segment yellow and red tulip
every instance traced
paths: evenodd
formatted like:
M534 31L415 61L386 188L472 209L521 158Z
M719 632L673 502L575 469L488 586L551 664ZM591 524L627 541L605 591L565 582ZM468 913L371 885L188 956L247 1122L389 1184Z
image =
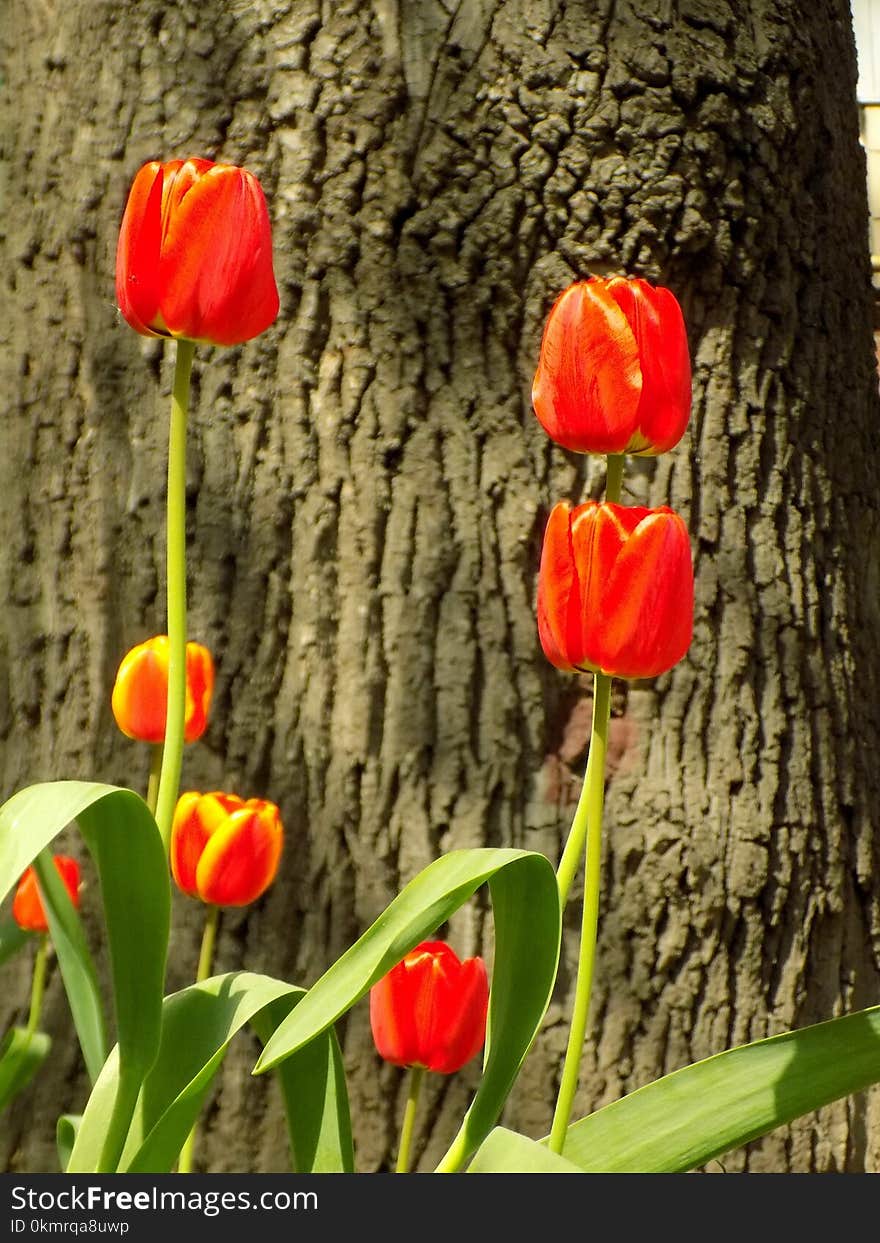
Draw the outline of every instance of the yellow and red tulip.
M12 912L14 920L24 930L38 932L48 932L48 923L39 890L35 869L31 866L27 868L20 880L14 897ZM79 892L80 874L78 865L75 859L65 856L57 855L52 857L56 868L64 883L71 901L76 909L79 904Z
M130 191L119 234L116 269L117 302L128 323L141 334L182 338L219 345L237 345L263 332L277 317L279 300L273 271L271 229L264 193L256 176L238 167L194 158L148 163L138 171Z
M371 1027L376 1048L383 1059L399 1066L418 1066L439 1073L448 1074L457 1071L478 1053L485 1041L489 989L485 964L479 956L461 961L450 946L441 941L425 941L415 948L370 989Z
M560 669L590 671L628 679L653 677L668 670L686 654L692 637L694 589L691 551L687 529L681 517L666 507L651 509L590 501L572 509L565 501L552 509L545 531L538 585L538 629L546 657Z
M169 643L167 635L159 635L139 644L127 653L119 666L111 697L111 706L116 721L122 732L131 738L156 744L164 741L167 712L168 686ZM184 736L187 743L200 738L206 729L215 676L213 658L206 647L190 641L186 646L186 691Z
M172 822L170 856L172 875L180 889L190 896L216 906L242 906L253 902L265 892L277 874L283 841L283 829L277 805L257 797L245 801L234 794L186 792L178 799Z
M691 407L691 373L687 337L681 309L673 293L639 278L593 278L570 285L555 302L546 321L532 393L534 411L548 435L563 447L581 453L653 455L667 451L677 444L686 429Z

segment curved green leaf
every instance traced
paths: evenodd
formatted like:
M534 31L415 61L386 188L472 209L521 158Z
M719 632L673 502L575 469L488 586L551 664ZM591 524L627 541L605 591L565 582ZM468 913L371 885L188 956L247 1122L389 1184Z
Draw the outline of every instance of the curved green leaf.
M581 1169L570 1161L550 1151L542 1142L532 1140L520 1134L498 1126L491 1131L474 1156L467 1168L467 1173L582 1173Z
M608 1105L570 1126L563 1155L585 1172L675 1173L691 1170L802 1115L880 1081L880 1006L734 1048L669 1074Z
M64 1114L58 1118L56 1126L56 1146L58 1154L61 1172L66 1172L72 1150L81 1121L81 1115Z
M143 1082L119 1164L120 1172L169 1173L204 1103L233 1036L249 1022L265 1032L274 1030L275 1020L285 1017L304 991L270 977L243 972L212 977L164 999L162 1036L157 1059ZM347 1099L343 1083L323 1072L324 1091L319 1058L313 1046L303 1058L293 1059L283 1070L283 1089L289 1113L289 1129L300 1172L353 1169ZM118 1091L119 1064L118 1050L113 1049L88 1103L66 1172L90 1172L99 1159L107 1126ZM324 1066L342 1065L335 1037L331 1032L322 1045Z
M33 934L24 930L12 919L0 921L0 965L15 955L33 938Z
M35 785L17 793L0 808L0 900L32 861L73 819L77 821L99 872L111 963L117 1036L121 1068L117 1095L105 1147L99 1163L102 1171L114 1170L141 1082L158 1051L170 913L170 887L166 853L154 819L144 801L133 791L95 783L64 781ZM47 885L53 884L47 870Z
M42 902L47 918L52 942L56 952L71 1012L90 1080L95 1082L106 1057L107 1046L103 1009L97 975L80 920L68 894L66 887L52 861L51 853L45 848L34 860Z
M322 1039L315 1039L275 1069L285 1106L293 1171L303 1173L350 1173L354 1171L354 1155L347 1089L341 1051L334 1032L331 1028ZM304 993L299 991L269 1004L252 1019L251 1025L264 1046Z
M29 1032L23 1028L15 1027L6 1033L0 1046L0 1112L29 1084L51 1049L51 1038L43 1032Z
M372 985L458 909L484 882L489 884L495 919L495 951L483 1077L457 1137L438 1168L455 1170L481 1142L497 1118L548 1005L555 979L560 943L560 909L556 876L545 855L512 849L475 849L451 852L436 860L413 879L355 944L332 965L270 1039L254 1070L257 1074L276 1066L326 1029L370 990Z

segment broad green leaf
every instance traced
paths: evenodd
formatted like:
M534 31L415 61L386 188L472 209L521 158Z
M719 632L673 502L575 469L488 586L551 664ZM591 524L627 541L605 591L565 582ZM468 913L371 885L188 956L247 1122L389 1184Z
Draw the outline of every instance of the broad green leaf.
M162 1036L157 1059L143 1083L119 1165L120 1172L169 1173L206 1099L233 1036L249 1022L268 1032L275 1029L270 1011L283 1018L304 991L270 977L242 972L212 977L168 997L164 1000ZM326 1098L335 1110L339 1107L334 1094L339 1085L335 1082L323 1093L317 1092L315 1080L320 1068L313 1048L308 1059L294 1060L285 1071L284 1092L291 1115L289 1121L293 1146L300 1153L311 1154L312 1164L301 1172L313 1172L319 1159L327 1162L327 1168L347 1169L341 1143L335 1163L330 1156L328 1136L344 1127L324 1118ZM67 1169L70 1174L95 1169L118 1088L119 1058L114 1048L91 1095ZM321 1044L325 1065L340 1057L333 1033ZM347 1124L347 1104L343 1083L344 1117Z
M0 1112L4 1109L29 1083L49 1053L51 1041L49 1036L41 1032L29 1032L23 1028L16 1027L7 1032L0 1046Z
M542 1143L501 1127L491 1130L467 1167L467 1173L582 1173L579 1167L568 1160L552 1152Z
M30 862L73 820L77 821L98 869L110 954L117 1036L121 1069L111 1131L100 1163L102 1172L116 1167L120 1138L124 1137L141 1082L158 1051L170 913L170 889L166 853L154 819L143 800L133 791L95 783L69 781L40 784L20 791L0 808L0 895L6 894Z
M349 1173L354 1171L354 1156L347 1090L341 1053L334 1031L330 1029L325 1038L312 1041L277 1067L276 1071L286 1111L293 1171L303 1173ZM253 1017L251 1025L264 1045L303 994L298 993L271 1003Z
M802 1115L880 1081L880 1006L735 1048L675 1071L596 1111L568 1128L564 1157L585 1172L673 1173L689 1171Z
M52 861L51 853L45 848L34 860L43 905L47 918L52 942L55 948L71 1012L90 1080L95 1081L106 1058L107 1044L102 1002L95 968L78 915L69 897L66 887Z
M81 1121L81 1115L64 1114L59 1117L56 1126L56 1146L58 1154L61 1172L66 1172L72 1150Z
M33 934L23 930L14 920L10 919L0 922L0 965L16 954L33 939Z
M488 881L495 917L495 954L483 1075L475 1097L455 1141L438 1168L454 1170L473 1152L494 1124L547 1008L555 979L560 942L560 908L555 873L545 855L511 849L477 849L450 852L432 863L410 882L361 938L320 978L268 1042L254 1070L257 1074L276 1066L334 1023L412 948L436 930L483 884Z

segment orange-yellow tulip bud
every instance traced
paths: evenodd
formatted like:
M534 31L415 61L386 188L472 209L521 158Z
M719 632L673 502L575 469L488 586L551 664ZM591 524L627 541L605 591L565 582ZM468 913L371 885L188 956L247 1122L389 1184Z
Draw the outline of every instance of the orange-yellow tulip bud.
M593 278L570 285L553 304L546 323L532 393L534 411L549 437L567 449L583 453L657 455L676 445L686 429L691 407L691 373L687 337L681 309L672 292L637 278Z
M173 877L183 892L215 906L240 906L249 904L262 895L276 877L282 848L283 830L278 807L269 801L253 798L245 802L239 796L218 792L205 793L187 792L179 798L172 821L170 856Z
M31 866L27 868L21 878L14 897L12 913L14 919L21 928L28 931L41 932L48 932L48 923L39 890L35 869ZM80 874L78 864L73 858L58 855L53 857L53 862L64 883L72 903L76 909L79 904L79 892Z
M687 528L681 518L666 506L655 510L590 501L572 509L565 501L553 507L545 531L538 585L538 628L545 656L560 669L592 671L629 679L653 677L668 670L684 656L691 642L694 594L692 560Z
M162 635L151 638L130 650L123 659L116 676L111 699L112 710L119 728L130 738L152 743L164 742L167 711L169 651L169 637ZM187 743L200 738L206 729L215 676L213 660L209 651L199 643L189 642L186 647L186 691L184 736Z
M373 986L370 995L371 1028L377 1050L383 1059L399 1066L419 1066L438 1073L448 1074L457 1071L478 1053L485 1041L489 990L485 965L480 957L460 961L449 945L440 941L427 941L420 944Z
M273 271L271 231L266 201L258 179L244 169L197 158L144 164L134 179L122 221L117 248L116 287L118 305L129 324L142 334L175 337L221 345L237 345L258 335L275 320L280 305Z

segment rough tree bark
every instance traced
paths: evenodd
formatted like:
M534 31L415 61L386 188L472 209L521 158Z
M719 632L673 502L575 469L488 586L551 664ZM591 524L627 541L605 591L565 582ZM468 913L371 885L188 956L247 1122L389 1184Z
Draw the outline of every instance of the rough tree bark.
M878 440L863 162L857 139L854 48L846 0L667 0L281 0L84 3L26 0L5 6L2 386L0 430L0 734L4 796L35 780L69 776L141 784L148 760L111 722L108 689L125 648L164 627L162 521L170 355L121 323L112 295L115 233L130 178L144 159L199 154L245 164L263 179L273 215L282 312L270 333L238 350L198 350L190 440L190 632L214 651L220 671L210 733L185 754L184 785L270 796L281 805L288 840L279 882L255 908L224 915L216 967L257 969L307 984L362 931L406 880L442 849L512 843L558 855L584 765L590 688L549 668L538 650L532 604L542 525L552 501L601 491L601 467L552 447L529 410L529 388L544 316L555 294L575 276L624 270L669 284L684 303L695 363L695 411L686 441L663 459L630 463L624 499L676 505L691 524L697 576L697 630L688 660L654 684L617 685L597 989L578 1113L725 1046L877 1001L880 982L878 883ZM243 1038L231 1051L205 1124L199 1158L215 1171L286 1169L281 1112L267 1082L247 1077L257 1050ZM820 1171L880 1169L877 1096L835 1105L724 1160L727 1169ZM87 1089L54 970L46 1015L58 1042L51 1062L3 1121L0 1161L5 1169L53 1170L56 1113L81 1107ZM388 1167L402 1107L401 1078L374 1057L363 1004L343 1028L360 1169ZM564 1037L579 910L568 911L561 989L504 1118L533 1136L547 1132ZM431 1120L417 1153L425 1170L441 1155L475 1081L475 1070L428 1087ZM178 896L168 987L188 984L195 968L200 911ZM477 902L454 926L457 949L492 951L486 908ZM1 1023L27 1004L28 961L5 968ZM100 936L94 884L83 900L89 933Z

